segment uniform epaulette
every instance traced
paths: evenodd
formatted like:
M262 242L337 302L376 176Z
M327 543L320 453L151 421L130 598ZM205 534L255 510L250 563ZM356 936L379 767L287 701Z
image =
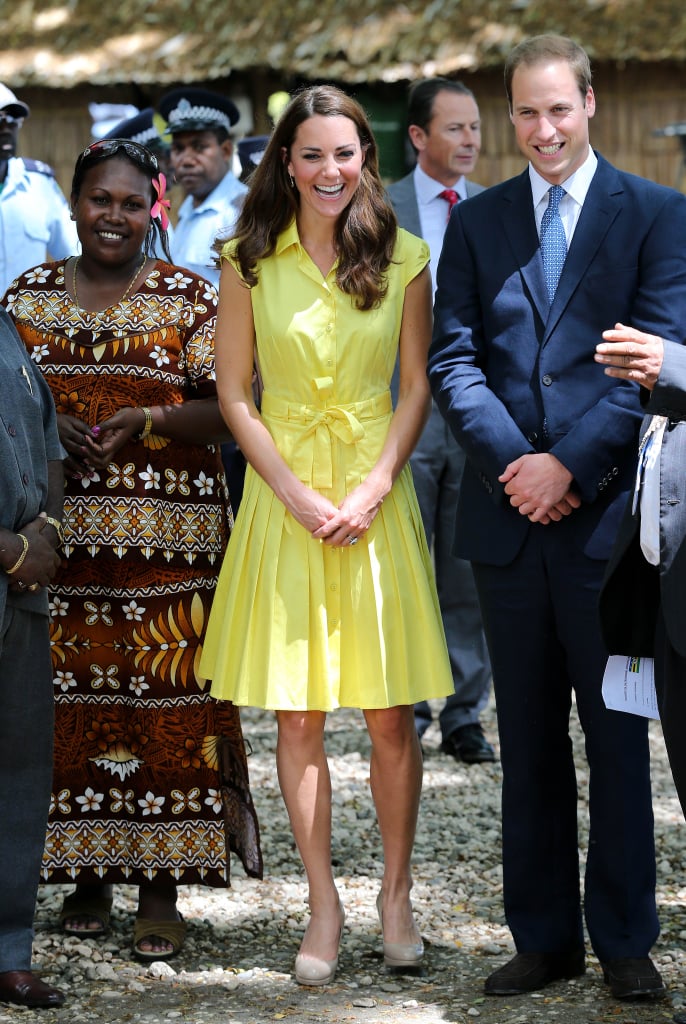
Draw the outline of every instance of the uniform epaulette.
M50 177L55 177L55 173L52 167L43 161L31 159L22 158L23 164L27 170L40 173Z

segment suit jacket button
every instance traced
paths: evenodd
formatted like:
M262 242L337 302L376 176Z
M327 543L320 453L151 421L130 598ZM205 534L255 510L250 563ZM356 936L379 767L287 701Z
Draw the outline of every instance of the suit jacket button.
M535 444L538 440L538 436L537 432L533 431L527 435L527 439L531 444Z
M544 374L542 378L542 382L545 386L549 386L553 383L553 379L551 375L547 374Z

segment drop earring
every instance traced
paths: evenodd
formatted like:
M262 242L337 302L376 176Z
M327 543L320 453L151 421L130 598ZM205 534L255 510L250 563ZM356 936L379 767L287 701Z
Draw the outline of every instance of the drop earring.
M290 175L288 175L291 188L295 189L295 180L293 176L289 174Z

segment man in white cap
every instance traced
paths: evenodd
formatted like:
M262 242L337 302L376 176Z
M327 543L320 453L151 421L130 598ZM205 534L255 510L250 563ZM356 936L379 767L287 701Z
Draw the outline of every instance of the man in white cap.
M48 254L55 259L75 254L77 246L76 229L70 218L69 207L50 166L40 161L16 157L18 134L23 122L30 112L29 107L17 98L9 88L0 82L0 297L19 274L45 260Z

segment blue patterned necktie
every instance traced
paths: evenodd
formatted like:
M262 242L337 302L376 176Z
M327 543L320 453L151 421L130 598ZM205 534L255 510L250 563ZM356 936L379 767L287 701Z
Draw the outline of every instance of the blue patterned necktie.
M559 211L559 205L562 198L566 193L560 185L554 185L549 188L549 202L542 219L541 228L541 250L549 300L552 303L567 253L567 245L565 233Z

